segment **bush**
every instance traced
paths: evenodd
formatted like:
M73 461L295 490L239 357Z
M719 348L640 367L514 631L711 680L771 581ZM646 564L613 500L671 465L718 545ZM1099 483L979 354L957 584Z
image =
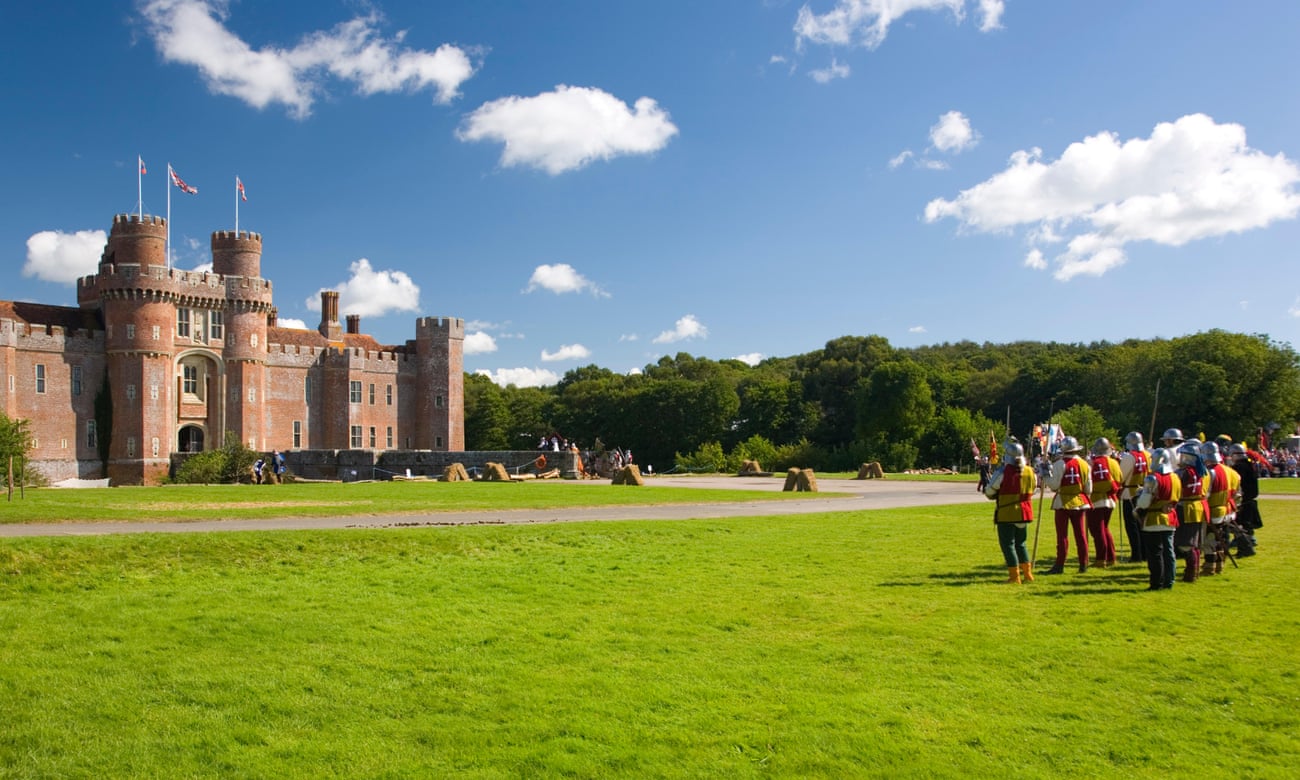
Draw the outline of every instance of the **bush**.
M703 443L694 453L684 456L680 453L675 453L674 462L677 469L695 472L724 472L727 468L727 458L719 441Z
M174 482L192 484L236 483L244 480L257 457L257 453L245 446L234 433L227 431L225 443L221 449L203 452L188 457L176 472Z

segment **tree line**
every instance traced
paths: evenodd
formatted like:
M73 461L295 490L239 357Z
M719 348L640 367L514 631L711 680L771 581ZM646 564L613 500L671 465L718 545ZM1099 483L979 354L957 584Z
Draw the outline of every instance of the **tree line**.
M1176 427L1190 433L1227 434L1240 441L1273 422L1289 432L1300 417L1300 359L1290 346L1263 336L1213 330L1179 338L1081 344L1022 341L1002 344L962 342L910 348L895 348L881 336L843 336L808 354L767 359L753 366L737 360L714 360L677 353L628 376L592 365L570 370L556 385L542 388L499 387L482 375L465 376L466 447L471 450L532 449L542 436L556 433L586 449L596 441L634 451L637 462L664 471L676 466L729 470L751 456L775 471L793 465L833 471L855 470L862 462L879 461L888 470L970 463L972 438L984 450L991 436L1001 442L1008 432L1024 438L1036 423L1057 422L1080 440Z

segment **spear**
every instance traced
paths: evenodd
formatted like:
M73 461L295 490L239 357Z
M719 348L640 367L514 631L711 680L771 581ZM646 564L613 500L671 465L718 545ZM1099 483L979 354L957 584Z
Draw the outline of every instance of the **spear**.
M1045 490L1045 480L1041 480L1039 486L1040 492L1040 496L1037 509L1037 513L1035 535L1033 549L1030 560L1034 562L1035 569L1037 566L1037 552L1042 523L1042 513ZM1053 396L1049 406L1049 437L1054 413L1054 406L1055 396Z

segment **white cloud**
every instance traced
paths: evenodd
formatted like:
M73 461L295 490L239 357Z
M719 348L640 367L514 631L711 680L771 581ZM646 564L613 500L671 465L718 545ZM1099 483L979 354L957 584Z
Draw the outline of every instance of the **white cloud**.
M1041 250L1035 247L1028 252L1023 263L1026 267L1037 270L1045 270L1048 264Z
M84 230L73 233L58 231L41 231L30 236L27 241L27 258L21 273L27 277L33 276L42 280L73 285L79 277L95 273L107 242L107 234L102 230Z
M851 73L850 67L846 64L840 63L837 59L832 59L832 63L828 67L821 69L816 69L809 71L809 76L817 82L821 84L825 84L837 78L847 78Z
M544 264L536 267L524 292L531 292L540 288L559 294L589 290L595 297L609 297L609 294L576 271L571 265L561 263L553 265Z
M626 342L636 342L640 337L636 334L621 334L618 339L619 343Z
M341 315L379 316L392 311L419 311L419 288L405 272L391 270L375 271L367 258L361 258L350 265L351 278L344 282L331 288L339 292L339 307ZM319 311L321 307L319 291L316 296L305 301L309 310Z
M590 351L584 346L580 344L574 344L570 345L563 345L554 353L544 350L540 353L542 362L552 362L568 360L577 360L584 359L590 356Z
M763 353L755 352L735 356L734 359L751 366L754 366L761 362L764 356Z
M922 334L927 332L927 330L924 326L916 325L918 326L913 326L908 329L908 333Z
M553 385L560 381L560 376L552 371L544 369L520 367L522 368L502 368L495 371L479 370L474 373L486 376L499 386L515 385L517 387L539 387Z
M639 376L643 374L642 369L638 367L634 367L629 369L626 373L629 376Z
M964 18L967 0L838 0L834 8L822 14L814 13L807 4L800 9L794 28L796 35L796 48L801 50L805 42L835 46L862 46L872 50L885 41L890 25L912 11L934 11L949 10L959 22ZM1004 9L1002 0L978 0L976 4L981 18L979 29L986 32L1000 27L1000 18Z
M957 153L970 148L977 144L980 137L978 133L972 129L969 119L960 112L953 110L941 115L937 123L930 128L930 140L933 147L941 152L950 153Z
M1013 153L1006 170L948 200L937 198L925 206L926 222L955 217L963 227L982 232L1008 232L1023 226L1031 244L1065 242L1065 250L1053 259L1055 278L1064 281L1081 274L1100 275L1126 261L1126 245L1141 240L1168 246L1265 227L1275 221L1295 218L1300 211L1300 167L1280 154L1271 156L1247 146L1245 129L1239 124L1219 124L1203 113L1156 125L1150 137L1122 141L1113 133L1103 132L1070 145L1058 160L1045 162L1039 149ZM1025 263L1048 265L1035 245Z
M896 169L908 160L914 156L914 153L908 148L889 160L888 166L891 170Z
M404 31L387 40L375 28L381 20L374 14L344 22L330 30L311 33L293 48L270 46L256 50L223 25L230 13L225 0L142 0L139 6L151 37L164 61L196 66L212 92L235 97L259 109L275 103L284 105L297 119L308 116L316 95L323 91L327 75L354 84L360 94L434 89L436 103L446 104L458 95L459 86L473 75L475 69L466 50L445 43L434 51L403 48Z
M676 321L674 329L662 332L651 341L655 343L669 343L696 338L706 338L708 334L707 327L700 323L693 314L688 314Z
M1300 296L1297 296L1295 303L1288 309L1288 313L1290 316L1300 318ZM1241 308L1247 308L1247 301L1241 301Z
M917 159L916 167L926 170L948 170L949 164L942 160L936 160L927 158Z
M305 330L309 329L305 321L300 319L294 318L277 317L277 327Z
M595 160L607 160L624 155L653 153L663 148L678 131L666 112L649 97L639 98L631 110L619 99L599 89L558 85L554 91L530 97L509 96L485 103L466 117L456 136L463 141L498 141L505 145L499 162L506 167L520 165L533 167L554 175L581 168Z
M498 349L495 339L488 333L481 331L475 331L466 334L463 344L463 353L467 355L484 354L494 352Z

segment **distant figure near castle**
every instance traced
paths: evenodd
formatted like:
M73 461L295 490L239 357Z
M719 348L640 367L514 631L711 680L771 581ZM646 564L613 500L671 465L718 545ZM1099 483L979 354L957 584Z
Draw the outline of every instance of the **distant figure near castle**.
M414 449L457 451L464 449L463 392L463 319L423 318L416 320L415 338L400 346L382 346L360 331L360 317L347 316L346 332L338 320L338 292L321 292L321 322L315 331L277 326L271 281L261 278L262 239L258 233L219 231L211 234L212 272L188 272L168 268L165 260L166 220L155 216L117 215L96 274L78 279L78 308L0 300L0 406L10 418L29 418L34 443L29 462L50 479L109 477L113 484L155 483L168 473L171 453L219 449L228 430L253 449Z

